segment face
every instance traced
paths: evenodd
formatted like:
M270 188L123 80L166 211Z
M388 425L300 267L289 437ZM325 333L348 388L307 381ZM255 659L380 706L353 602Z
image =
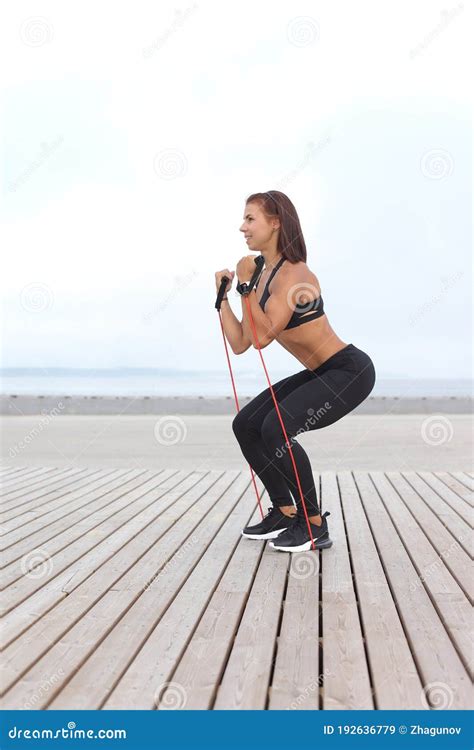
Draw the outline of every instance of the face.
M247 203L245 207L244 220L239 230L245 235L247 247L252 251L260 252L270 247L270 242L277 238L276 228L278 228L278 221L275 219L268 219L260 207L258 203Z

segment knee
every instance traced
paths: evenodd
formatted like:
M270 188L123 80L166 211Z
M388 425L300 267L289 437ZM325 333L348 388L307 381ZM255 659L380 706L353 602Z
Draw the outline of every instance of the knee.
M242 436L246 433L248 426L246 418L243 415L241 410L234 418L232 422L232 429L235 435L238 440L242 438Z
M268 446L275 447L285 442L282 430L276 413L270 413L264 419L261 430L262 438Z

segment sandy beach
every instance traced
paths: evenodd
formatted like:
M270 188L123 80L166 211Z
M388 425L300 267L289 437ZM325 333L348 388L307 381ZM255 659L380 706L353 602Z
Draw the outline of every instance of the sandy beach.
M219 415L179 414L175 411L164 415L116 415L2 416L2 464L16 466L68 466L183 469L242 469L249 470L232 430L233 415ZM466 471L473 470L472 417L466 414L398 414L388 411L377 414L351 414L322 430L300 435L298 439L307 452L315 471L348 469L417 471L422 470Z

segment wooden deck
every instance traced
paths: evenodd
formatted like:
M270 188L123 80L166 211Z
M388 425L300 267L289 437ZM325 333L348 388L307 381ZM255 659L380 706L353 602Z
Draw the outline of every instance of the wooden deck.
M326 551L292 554L275 551L266 543L242 538L240 528L260 515L247 465L238 471L202 471L3 467L2 548L2 708L23 709L387 709L470 708L472 704L472 515L474 474L467 472L380 472L350 471L314 473L323 510L330 510L329 526L334 545ZM263 509L269 505L266 493L262 495Z

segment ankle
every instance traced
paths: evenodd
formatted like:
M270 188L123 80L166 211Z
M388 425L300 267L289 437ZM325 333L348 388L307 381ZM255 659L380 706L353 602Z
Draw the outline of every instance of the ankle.
M322 519L321 515L315 515L313 516L308 516L310 523L320 526L322 523Z
M290 506L279 506L279 510L285 515L289 517L293 516L296 514L296 510L294 506L292 505Z

